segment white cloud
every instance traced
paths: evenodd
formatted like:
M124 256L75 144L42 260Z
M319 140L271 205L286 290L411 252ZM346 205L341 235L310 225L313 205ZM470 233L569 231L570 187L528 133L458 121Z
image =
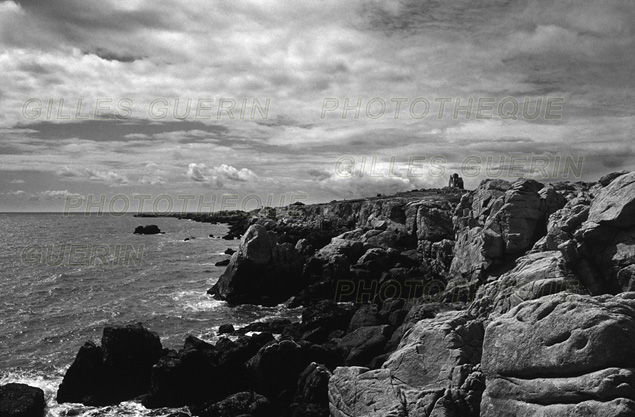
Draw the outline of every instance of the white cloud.
M247 168L238 169L232 166L226 164L222 164L216 168L216 166L209 168L204 164L194 163L190 163L186 175L195 182L201 182L212 183L215 185L222 187L227 181L234 182L244 182L257 180L258 176L254 172Z
M48 190L44 191L39 193L39 194L49 199L53 199L64 198L68 195L71 194L68 190L62 190L64 191L58 190Z

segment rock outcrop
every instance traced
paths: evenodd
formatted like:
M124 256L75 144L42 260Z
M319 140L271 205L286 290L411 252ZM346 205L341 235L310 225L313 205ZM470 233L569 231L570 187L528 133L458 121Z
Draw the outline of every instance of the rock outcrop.
M67 371L57 393L57 399L58 403L69 402L82 403L86 405L108 405L131 399L146 393L150 385L150 373L153 366L158 360L162 352L161 342L157 334L147 330L140 324L121 327L105 327L100 347L91 342L86 342L80 349L73 363Z
M520 180L512 184L502 180L486 180L472 193L464 195L458 207L454 218L457 231L457 241L454 251L454 256L450 270L450 275L455 281L473 283L483 280L488 274L505 265L511 263L529 249L546 233L547 218L565 204L564 198L556 192L553 187L547 187L533 180Z
M134 234L149 234L149 235L162 233L158 226L156 225L149 225L147 226L139 226L135 228Z
M626 293L615 296L606 295L595 297L561 293L522 303L507 313L495 319L487 326L483 347L482 367L488 381L482 404L482 416L518 415L532 416L559 415L594 415L611 416L634 415L635 406L635 293Z
M209 292L217 298L232 304L251 304L274 305L286 300L298 290L299 283L298 276L301 271L303 262L301 257L290 243L278 243L275 234L269 233L265 227L259 224L251 225L243 236L239 250L233 254L226 270Z
M30 385L15 383L12 383L0 386L0 416L5 417L43 417L44 415L46 404L43 390L39 388L28 386Z
M231 304L247 303L303 307L300 323L282 319L255 323L237 329L225 324L218 332L232 335L211 344L190 336L179 351L134 347L123 337L107 337L100 346L84 344L60 388L58 398L99 405L141 394L146 407L189 406L193 413L204 416L273 415L282 417L423 416L635 416L635 291L635 238L635 173L620 172L604 176L598 183L540 183L526 178L517 181L487 180L461 197L432 191L416 191L396 196L259 210L236 217L245 228L240 247L210 294ZM131 374L124 373L128 348L136 356L143 350L149 358ZM112 392L104 386L125 377L131 383L121 383L121 392Z

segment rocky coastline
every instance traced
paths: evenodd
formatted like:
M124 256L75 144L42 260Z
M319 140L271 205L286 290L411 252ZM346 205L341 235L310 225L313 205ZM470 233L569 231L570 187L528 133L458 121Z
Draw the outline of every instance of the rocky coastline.
M635 282L635 171L608 174L595 183L567 182L544 184L526 178L513 182L496 179L483 181L475 190L456 193L449 190L418 191L387 197L265 209L232 215L232 234L242 235L240 247L209 294L230 304L284 305L302 308L301 321L275 320L235 329L232 323L221 323L220 338L214 345L190 335L178 351L163 348L159 336L140 324L105 328L100 344L84 343L57 392L57 401L102 406L136 398L149 408L187 406L194 416L332 416L336 417L425 416L635 416ZM199 221L219 221L209 216L181 216Z

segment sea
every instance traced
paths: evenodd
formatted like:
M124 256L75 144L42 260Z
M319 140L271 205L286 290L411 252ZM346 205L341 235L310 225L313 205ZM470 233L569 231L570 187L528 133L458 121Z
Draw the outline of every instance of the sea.
M253 322L283 318L298 319L299 311L281 307L229 306L205 293L218 279L226 267L215 267L216 262L229 258L225 249L238 249L239 241L220 239L228 230L227 225L204 223L174 218L136 218L131 215L117 216L110 215L0 213L0 385L12 382L24 383L42 388L48 402L47 416L165 416L180 409L147 410L137 402L131 401L109 407L86 407L80 404L57 404L55 397L57 389L81 345L87 340L100 341L104 327L141 322L148 329L158 333L165 348L181 349L185 338L191 334L213 343L217 341L216 333L220 324L231 323L238 327ZM156 224L164 234L152 235L133 235L134 227Z

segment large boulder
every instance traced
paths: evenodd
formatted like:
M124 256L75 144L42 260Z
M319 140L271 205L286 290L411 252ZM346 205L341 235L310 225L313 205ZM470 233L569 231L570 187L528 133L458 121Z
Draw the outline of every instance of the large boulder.
M588 221L604 225L622 228L627 228L635 226L635 172L631 172L620 176L612 181L606 187L602 189L592 203Z
M615 296L606 295L595 297L564 293L560 293L520 304L507 313L495 319L487 326L483 347L482 367L487 379L487 386L482 403L482 416L517 415L530 416L596 416L622 416L635 414L635 381L634 377L635 357L635 293L626 293Z
M244 234L238 251L232 255L229 265L217 282L208 292L218 298L232 304L240 304L247 303L252 304L273 305L283 302L300 289L301 284L298 278L302 270L303 260L291 243L278 243L276 235L272 232L268 232L265 226L258 224L253 224Z
M295 392L299 375L306 368L310 361L302 347L295 342L290 340L284 340L279 342L272 342L262 347L255 356L250 359L246 365L251 381L257 392L259 392L271 398L275 398L284 391Z
M233 341L227 338L221 338L214 346L191 336L187 338L182 349L177 352L173 351L166 352L152 368L151 383L148 392L143 401L144 405L149 408L170 407L178 407L186 405L197 405L209 401L219 401L233 393L250 389L252 384L244 364L252 357L266 344L274 340L270 333L262 333L250 337L246 335Z
M438 314L433 318L423 319L414 324L403 337L396 351L391 354L388 360L384 363L383 367L391 370L391 375L414 388L445 388L447 383L451 378L452 369L457 366L464 365L475 365L479 363L481 358L481 346L484 332L482 323L473 319L463 311L446 311Z
M162 352L161 342L157 334L146 329L139 323L135 325L115 327L106 327L103 332L101 347L91 342L85 343L80 349L74 361L66 373L57 393L57 399L58 403L69 402L75 402L87 405L99 405L116 404L122 401L131 399L146 393L150 385L150 375L152 367L158 360Z
M43 389L41 389L24 384L14 383L4 385L0 386L0 416L5 417L43 417L46 405Z
M533 253L517 259L515 268L479 288L476 299L470 307L475 314L482 316L494 314L499 315L505 313L515 306L524 301L538 298L563 291L587 293L586 288L568 264L561 252L557 251L549 251Z

